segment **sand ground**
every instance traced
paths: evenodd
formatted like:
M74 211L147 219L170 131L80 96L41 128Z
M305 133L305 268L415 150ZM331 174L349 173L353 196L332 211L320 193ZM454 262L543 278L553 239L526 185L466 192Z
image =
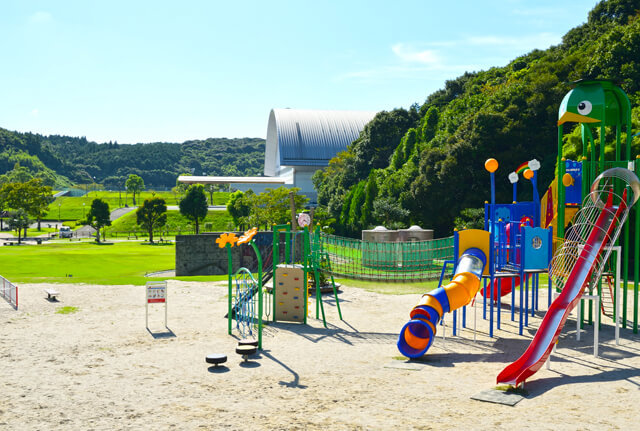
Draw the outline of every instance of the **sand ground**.
M517 322L510 322L508 307L504 306L502 328L489 339L487 323L478 317L477 343L469 329L456 338L438 339L416 371L387 367L398 363L397 334L420 295L382 295L343 285L341 300L344 321L339 320L334 301L326 299L328 329L314 318L308 324L276 323L265 327L263 351L244 364L234 351L237 340L226 333L226 289L225 285L169 281L168 333L161 304L151 308L149 332L145 327L144 286L54 285L60 293L59 303L46 301L42 284L20 285L20 309L16 311L0 300L0 429L15 430L223 429L236 430L338 430L521 429L525 430L634 429L640 418L640 336L623 328L619 345L615 344L613 326L607 321L600 332L599 358L593 356L593 328L589 327L579 342L575 340L575 320L568 319L550 370L544 367L525 384L526 397L514 407L471 400L472 395L494 387L497 374L525 350L545 311L538 312L520 337ZM228 354L227 366L215 370L205 363L205 355L216 352ZM79 307L75 314L56 314L56 310L64 306ZM543 311L547 300L541 297Z

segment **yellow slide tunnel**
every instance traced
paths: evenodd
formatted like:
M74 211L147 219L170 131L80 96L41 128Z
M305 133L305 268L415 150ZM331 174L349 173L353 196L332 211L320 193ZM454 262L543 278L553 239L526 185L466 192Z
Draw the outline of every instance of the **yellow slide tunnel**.
M479 290L481 277L486 263L486 254L478 248L473 247L466 250L462 253L456 267L456 272L452 281L444 287L440 287L422 296L421 300L412 310L410 314L411 319L401 330L397 344L399 351L405 356L411 358L418 358L425 354L431 345L435 336L437 324L445 313L455 310L468 304Z

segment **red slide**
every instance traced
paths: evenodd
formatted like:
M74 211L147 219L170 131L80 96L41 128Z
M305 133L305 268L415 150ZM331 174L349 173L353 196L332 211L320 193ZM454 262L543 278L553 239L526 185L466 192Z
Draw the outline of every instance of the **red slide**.
M571 270L561 294L551 305L532 341L527 349L519 359L505 368L497 377L497 383L517 386L538 371L547 360L569 314L577 304L592 275L597 259L607 244L622 212L626 207L626 190L622 202L618 208L612 206L612 194L608 196L607 203L600 214L575 265Z
M517 288L520 284L520 277L501 277L495 279L493 285L493 298L495 299L499 298L511 293L512 289L512 280L515 280L515 287ZM488 286L481 290L482 296L488 298L491 293Z

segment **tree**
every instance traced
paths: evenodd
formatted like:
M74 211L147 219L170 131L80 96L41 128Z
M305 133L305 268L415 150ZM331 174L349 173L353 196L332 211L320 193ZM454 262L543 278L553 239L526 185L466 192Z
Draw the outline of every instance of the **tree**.
M194 221L196 234L199 234L199 222L206 217L208 210L206 197L203 185L199 184L192 184L187 190L186 196L180 200L179 205L180 213L189 219Z
M140 195L138 194L145 188L144 184L144 180L139 176L135 174L130 174L128 178L125 183L126 190L131 193L132 193L133 197L133 205L136 206L136 194Z
M213 193L218 190L218 185L216 184L206 184L204 187L205 193L206 191L209 195L209 205L212 205L213 207Z
M251 213L249 217L250 224L254 226L259 226L263 225L267 227L276 224L288 223L291 219L291 209L290 192L294 192L294 203L296 210L301 210L308 201L307 196L296 194L300 189L295 187L290 189L282 186L276 189L266 188L264 192L260 193L251 207Z
M250 189L245 193L239 190L234 192L231 194L227 203L227 210L233 220L234 224L242 230L244 230L244 225L251 212L251 198L255 193Z
M96 241L100 244L100 230L105 226L110 226L111 224L109 207L108 203L98 198L92 201L91 207L87 215L87 220L89 225L96 229Z
M471 229L484 229L484 208L467 208L462 210L459 216L454 219L454 228L458 230Z
M150 199L146 199L141 207L136 210L137 224L141 226L149 232L149 239L150 243L153 243L153 230L165 225L167 219L167 215L166 213L167 209L165 200L161 198L154 198Z
M20 208L10 215L8 223L10 228L16 231L18 235L18 244L22 243L21 242L21 231L24 230L25 232L25 238L26 236L26 230L30 224L31 220L27 213L24 209Z
M404 226L403 220L409 215L409 211L403 208L396 202L392 199L388 198L380 198L373 201L373 215L376 219L381 221L385 227L392 229L400 228Z
M53 200L51 194L51 187L43 185L42 181L37 178L33 178L24 183L18 182L14 183L12 182L3 184L0 188L0 199L6 207L15 210L22 209L30 216L39 221L47 212L48 205Z

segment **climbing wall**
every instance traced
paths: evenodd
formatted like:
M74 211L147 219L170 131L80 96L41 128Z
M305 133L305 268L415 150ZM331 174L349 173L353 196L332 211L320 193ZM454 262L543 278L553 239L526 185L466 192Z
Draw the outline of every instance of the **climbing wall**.
M275 280L275 321L281 321L304 322L305 305L304 300L304 285L305 287L304 273L302 265L281 264L277 266Z

